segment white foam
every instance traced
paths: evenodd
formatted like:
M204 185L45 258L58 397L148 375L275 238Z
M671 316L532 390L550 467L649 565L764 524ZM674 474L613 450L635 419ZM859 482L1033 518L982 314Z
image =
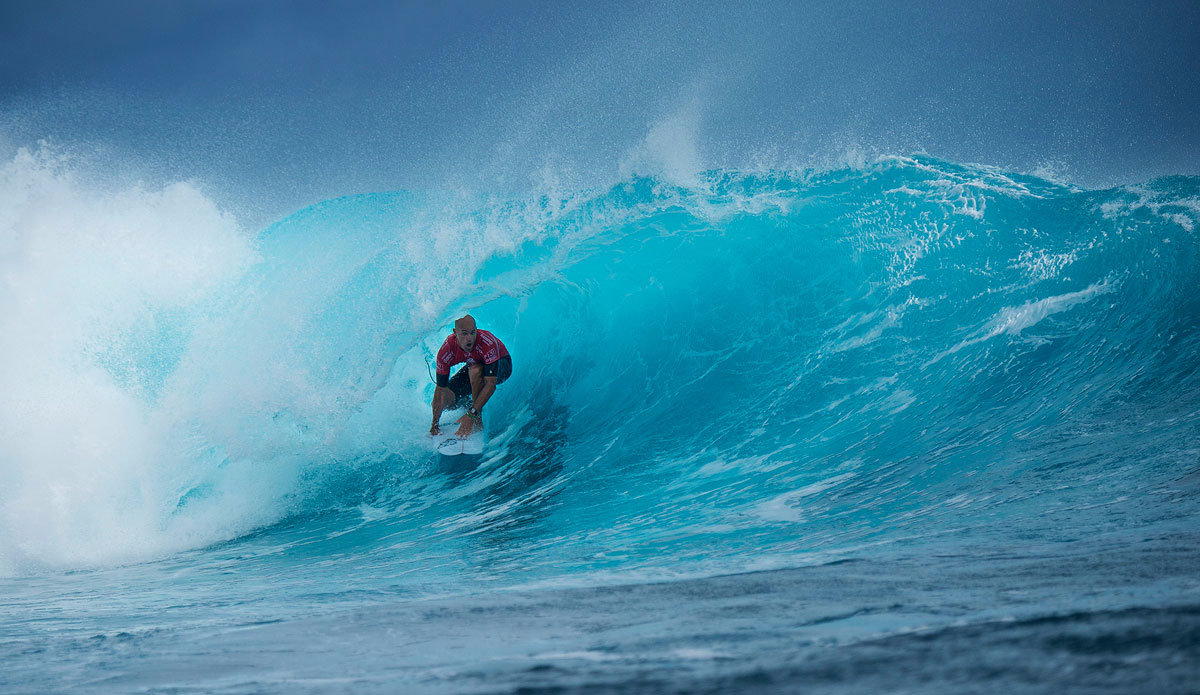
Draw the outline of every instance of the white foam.
M844 482L855 477L855 473L849 472L820 481L782 494L759 503L755 507L755 512L759 517L770 521L789 522L796 522L803 521L805 517L804 511L797 505L804 499L821 493L831 489Z
M1129 195L1101 204L1099 209L1103 217L1110 220L1115 220L1132 214L1139 209L1144 209L1166 221L1176 224L1189 233L1194 231L1197 222L1200 218L1200 198L1192 197L1169 199L1163 199L1162 195L1142 186L1134 185L1124 187L1123 191Z
M1043 249L1024 250L1011 266L1020 270L1032 281L1040 281L1058 277L1064 268L1078 261L1078 252L1073 250L1063 253L1052 253Z
M980 343L1001 335L1017 335L1052 315L1067 311L1077 305L1090 301L1097 296L1112 291L1109 281L1105 280L1078 291L1050 297L1026 303L1016 307L1004 307L983 327L967 338L932 359L928 364L932 364L947 356L972 345Z
M170 489L173 474L154 402L157 364L144 353L166 348L150 343L163 333L186 334L187 326L181 316L207 304L219 289L238 277L254 256L248 241L235 222L190 183L107 191L82 183L72 171L70 161L51 152L22 150L0 168L0 413L0 571L15 572L41 565L77 566L141 556L176 545L162 533L164 489Z

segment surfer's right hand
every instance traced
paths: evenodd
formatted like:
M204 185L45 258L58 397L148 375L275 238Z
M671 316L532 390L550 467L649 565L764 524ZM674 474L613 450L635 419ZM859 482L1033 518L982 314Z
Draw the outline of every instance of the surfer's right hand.
M438 423L434 423L430 429L430 435L433 436L440 434L440 429Z

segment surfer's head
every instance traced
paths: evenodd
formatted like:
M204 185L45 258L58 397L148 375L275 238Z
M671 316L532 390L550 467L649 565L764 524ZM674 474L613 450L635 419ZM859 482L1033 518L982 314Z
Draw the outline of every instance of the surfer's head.
M454 322L454 335L459 346L464 352L469 352L473 349L476 339L476 324L474 319L471 315L466 315Z

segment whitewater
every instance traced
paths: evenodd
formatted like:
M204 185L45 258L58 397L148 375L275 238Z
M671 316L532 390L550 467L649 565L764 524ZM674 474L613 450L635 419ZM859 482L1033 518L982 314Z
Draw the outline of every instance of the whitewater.
M49 147L20 150L0 171L0 684L2 692L781 692L971 691L1187 692L1200 658L1200 241L1200 177L1176 175L1102 190L930 156L882 156L825 168L632 171L604 188L548 187L529 195L436 190L366 193L329 199L252 230L197 184L111 186L78 174L71 160ZM429 451L430 361L455 318L468 312L509 346L515 371L488 404L489 447L482 460L451 466Z

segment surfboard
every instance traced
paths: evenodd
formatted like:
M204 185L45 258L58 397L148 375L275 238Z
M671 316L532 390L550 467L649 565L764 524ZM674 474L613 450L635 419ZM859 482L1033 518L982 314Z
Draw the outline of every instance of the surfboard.
M459 426L458 419L462 417L464 411L459 410L443 414L439 422L440 434L432 436L432 448L439 454L443 456L482 455L486 442L486 431L478 430L474 431L469 437L458 437L455 433Z

